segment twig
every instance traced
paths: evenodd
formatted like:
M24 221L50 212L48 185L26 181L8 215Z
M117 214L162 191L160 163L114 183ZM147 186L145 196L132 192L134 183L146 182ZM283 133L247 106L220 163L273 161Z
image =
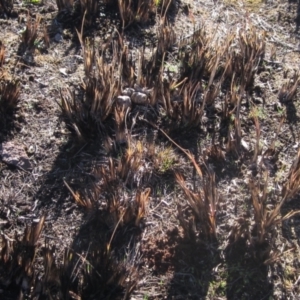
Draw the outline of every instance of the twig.
M179 145L163 130L153 123L143 118L140 119L143 121L144 121L149 124L153 127L160 131L166 138L178 148L190 159L194 166L198 174L202 179L203 175L203 174L201 170L194 157L189 150L187 150L183 148Z
M111 243L113 239L117 229L125 214L125 210L120 217L116 225L112 234L109 242L107 246L107 250L109 253L110 249Z
M281 41L273 36L272 36L270 40L270 42L275 43L276 43L282 46L290 49L294 51L297 51L296 47L294 46Z

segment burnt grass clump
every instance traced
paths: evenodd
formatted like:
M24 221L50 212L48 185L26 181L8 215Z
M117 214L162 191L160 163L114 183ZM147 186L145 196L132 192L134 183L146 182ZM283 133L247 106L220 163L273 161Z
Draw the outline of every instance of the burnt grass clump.
M275 24L270 12L265 16L260 12L269 10L270 3L249 4L247 0L244 7L218 0L201 11L201 1L143 0L58 0L51 4L40 1L27 1L25 10L9 1L0 1L1 27L8 29L0 35L0 233L0 294L3 299L295 299L299 293L299 194L300 190L299 105L299 70L288 68L297 61L291 38L280 42L276 32L287 33L287 24ZM29 169L11 168L10 161L20 159L15 152L10 154L6 142L13 148L23 148L22 157L30 165ZM286 20L297 10L296 4L287 2ZM13 10L18 19L10 18ZM228 16L219 13L226 8ZM285 47L290 47L291 52L285 53ZM229 15L236 23L229 22Z

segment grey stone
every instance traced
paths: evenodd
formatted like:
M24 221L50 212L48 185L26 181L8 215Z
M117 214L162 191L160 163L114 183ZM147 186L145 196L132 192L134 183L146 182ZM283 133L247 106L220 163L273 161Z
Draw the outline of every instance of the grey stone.
M122 91L122 95L127 96L131 96L133 92L134 92L136 91L132 88L126 88Z
M25 150L24 147L16 142L10 141L6 142L3 142L0 146L0 156L2 157L2 161L8 165L12 165L22 170L28 171L32 171L32 167Z
M125 95L120 95L122 96L118 96L116 100L117 105L122 106L126 109L129 107L131 107L131 101L130 97Z
M148 98L146 94L139 92L134 92L131 97L132 102L136 104L140 104L144 105L147 104L148 100Z

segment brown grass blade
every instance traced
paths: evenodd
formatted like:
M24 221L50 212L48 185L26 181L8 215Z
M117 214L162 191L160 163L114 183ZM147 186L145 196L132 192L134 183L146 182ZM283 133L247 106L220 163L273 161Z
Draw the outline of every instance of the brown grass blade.
M139 226L141 219L145 217L146 213L146 207L148 203L151 190L149 187L142 192L141 191L137 192L135 200L136 200L137 210L136 218L135 223L136 226Z
M5 59L5 47L3 43L2 42L1 40L0 43L0 67L2 67L4 63Z
M215 182L215 176L213 172L209 172L208 176L203 179L203 185L202 189L197 193L192 192L186 187L185 182L181 174L176 171L175 176L177 181L183 190L187 197L188 202L191 207L193 211L195 216L199 222L201 227L201 233L206 237L216 237L216 213L218 200L219 198Z
M32 21L30 15L28 14L27 18L27 22L25 31L23 32L21 36L22 38L22 44L25 51L28 48L33 48L35 43L38 36L38 28L40 24L41 20L41 16L38 15L34 21Z
M93 207L93 203L91 201L88 197L82 197L78 192L74 192L72 189L65 180L63 180L64 184L67 188L73 197L75 201L76 204L80 206L85 208L90 209Z
M145 119L141 119L145 122L149 124L158 130L173 144L179 149L190 159L194 166L196 170L199 177L202 178L203 176L203 174L200 167L199 166L194 157L189 150L184 149L179 145L172 139L170 138L168 134L156 125L153 123Z
M299 148L295 159L294 160L289 172L286 182L282 191L282 195L284 200L287 201L291 200L293 198L299 193L300 189L300 148Z
M18 80L13 80L11 81L5 81L0 83L0 112L5 113L3 114L14 111L16 109L19 102L20 91L20 81Z

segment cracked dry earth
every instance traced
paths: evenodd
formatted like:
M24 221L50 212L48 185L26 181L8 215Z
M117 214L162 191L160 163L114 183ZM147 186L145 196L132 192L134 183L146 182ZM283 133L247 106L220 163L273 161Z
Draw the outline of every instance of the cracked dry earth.
M75 27L80 30L81 23L58 11L56 2L47 0L41 3L14 1L14 14L0 19L0 40L5 46L5 62L2 69L6 79L16 78L20 80L20 99L11 128L0 129L1 154L0 167L0 227L2 238L0 245L2 260L9 242L11 251L5 262L15 260L10 269L0 265L0 299L225 299L300 299L300 267L299 241L300 237L300 216L296 215L281 222L272 231L271 257L262 260L260 256L266 248L252 250L246 235L232 245L235 228L246 226L253 229L254 219L250 198L249 181L253 176L262 184L268 172L268 189L275 194L267 203L270 209L276 205L276 196L282 189L300 147L299 106L299 90L291 102L278 101L282 85L292 82L299 70L300 40L297 25L299 7L297 1L196 1L188 0L176 1L167 19L176 34L176 40L165 61L165 67L175 79L180 68L176 55L180 42L188 43L195 28L203 27L208 35L212 35L216 47L229 35L239 31L246 23L265 33L266 51L260 70L256 73L251 100L255 105L261 129L257 165L251 159L255 151L256 133L250 110L245 104L241 108L241 155L228 154L224 146L218 156L212 154L213 139L219 139L214 133L219 123L218 110L222 110L222 91L213 109L208 109L200 125L187 131L179 126L167 128L163 116L159 121L175 144L156 128L140 120L138 116L159 115L160 111L153 108L147 101L152 89L146 87L124 88L118 97L119 105L135 106L129 114L133 148L156 147L157 159L146 158L134 175L128 171L121 184L110 183L120 196L120 201L133 201L142 195L147 198L145 216L137 226L121 226L112 214L103 215L101 208L105 206L106 193L98 192L99 205L97 209L80 206L76 200L76 191L89 193L90 183L104 184L96 170L104 166L109 169L109 156L118 164L126 146L120 148L114 140L125 144L122 138L113 133L107 143L99 137L79 144L61 111L61 98L70 88L78 98L83 93L84 55ZM202 187L189 157L180 148L189 150L201 167L206 166L214 172L218 199L216 214L216 239L202 240L197 230L198 226L186 196L176 181L174 170L184 173L188 188L195 189ZM138 61L141 49L145 47L145 55L150 57L156 46L160 22L160 16L155 14L147 24L133 24L124 31L123 38L134 61ZM86 30L85 36L95 43L96 48L110 43L122 29L117 13L109 10L100 0L98 15L92 27ZM19 257L27 257L18 246L24 235L25 228L40 225L42 219L43 227L34 245L35 253L30 275L25 276L21 271ZM38 37L33 51L21 51L21 34L29 17L35 18L41 15ZM282 205L280 212L282 216L300 209L299 194ZM273 144L277 155L261 155ZM48 32L49 46L42 37L44 30ZM151 176L141 174L145 170L151 170ZM107 123L108 131L113 131L113 125ZM99 252L106 247L108 252Z

